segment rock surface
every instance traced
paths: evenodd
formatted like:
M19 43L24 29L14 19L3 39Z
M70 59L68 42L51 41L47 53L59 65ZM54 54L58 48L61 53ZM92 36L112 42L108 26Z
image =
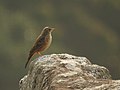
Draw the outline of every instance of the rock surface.
M108 70L105 67L93 64L86 58L84 57L79 57L67 54L54 54L50 55L46 55L42 56L31 62L29 69L28 74L21 79L19 83L20 89L21 90L120 90L120 80L112 80Z

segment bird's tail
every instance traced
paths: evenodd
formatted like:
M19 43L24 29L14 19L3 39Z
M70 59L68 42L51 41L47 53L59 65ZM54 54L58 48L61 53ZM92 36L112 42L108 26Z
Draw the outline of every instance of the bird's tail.
M25 65L25 69L26 68L31 58L34 54L35 53L30 53L27 61Z

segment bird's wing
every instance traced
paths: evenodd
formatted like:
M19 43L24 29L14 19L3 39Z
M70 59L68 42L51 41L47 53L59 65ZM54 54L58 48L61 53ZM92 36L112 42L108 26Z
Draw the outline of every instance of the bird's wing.
M30 53L36 52L39 48L43 47L45 41L45 37L41 37L37 39L32 48L30 51Z
M35 55L36 52L42 47L43 47L45 39L44 37L41 37L37 38L37 39L35 43L31 49L29 53L28 59L25 65L25 67L26 69L27 65L29 62L32 56Z

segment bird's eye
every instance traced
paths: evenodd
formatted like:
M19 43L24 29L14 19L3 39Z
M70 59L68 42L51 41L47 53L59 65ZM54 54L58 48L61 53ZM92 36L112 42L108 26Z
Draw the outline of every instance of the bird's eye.
M51 31L50 27L48 30L49 31Z

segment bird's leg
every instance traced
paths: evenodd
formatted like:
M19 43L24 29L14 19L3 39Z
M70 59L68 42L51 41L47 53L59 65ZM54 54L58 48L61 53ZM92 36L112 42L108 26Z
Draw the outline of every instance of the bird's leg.
M41 53L40 52L36 52L40 55L41 57Z
M43 56L40 52L36 52L41 56Z
M37 52L40 56L40 57L44 56L39 52Z

